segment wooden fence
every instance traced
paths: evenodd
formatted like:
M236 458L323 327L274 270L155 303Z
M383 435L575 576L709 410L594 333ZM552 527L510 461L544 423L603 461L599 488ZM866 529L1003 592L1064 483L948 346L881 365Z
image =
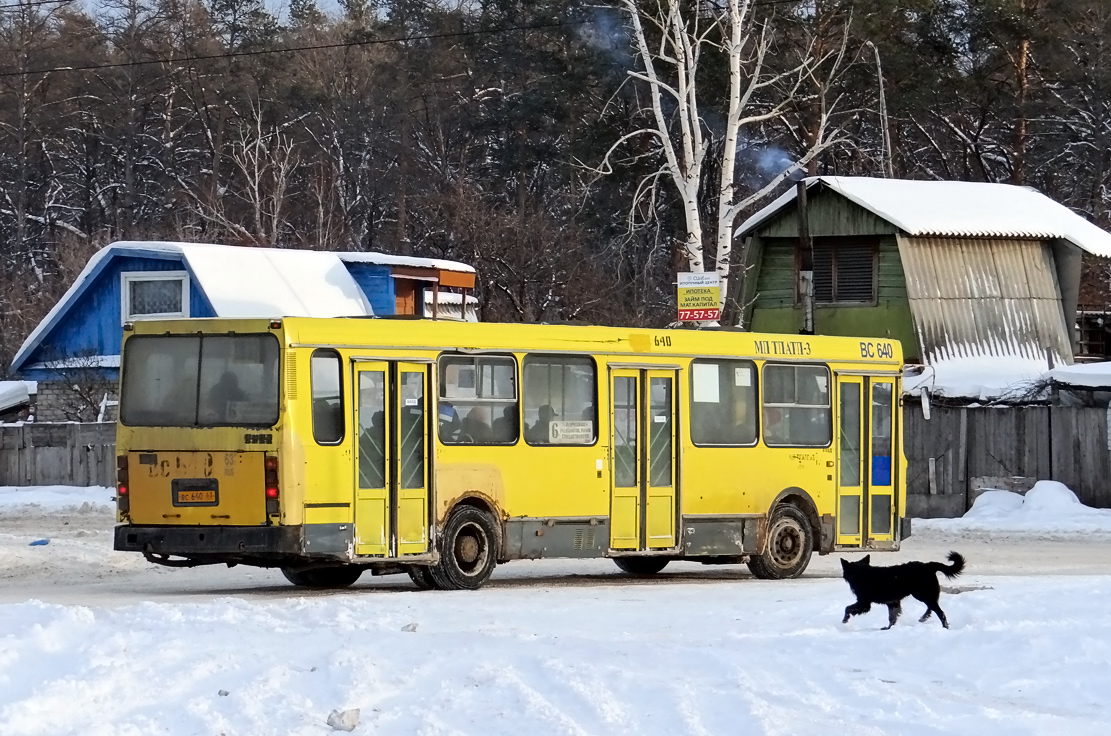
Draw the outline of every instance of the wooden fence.
M932 407L928 421L917 403L908 402L904 410L905 450L908 460L908 515L918 517L952 517L964 514L980 490L987 488L1010 488L1024 490L1040 479L1055 479L1068 485L1087 506L1111 507L1111 454L1108 434L1109 410L1105 408L1055 407ZM41 423L0 427L0 485L113 485L115 481L115 424Z
M980 491L991 488L1026 490L1039 479L1054 479L1070 487L1085 505L1111 508L1111 454L1109 450L1108 423L1111 418L1108 408L1045 406L969 407L932 407L929 420L924 417L920 404L908 402L904 410L905 450L908 461L908 515L916 517L953 517L963 515Z
M22 425L0 426L0 486L54 485L111 486L115 484L115 423L32 423Z

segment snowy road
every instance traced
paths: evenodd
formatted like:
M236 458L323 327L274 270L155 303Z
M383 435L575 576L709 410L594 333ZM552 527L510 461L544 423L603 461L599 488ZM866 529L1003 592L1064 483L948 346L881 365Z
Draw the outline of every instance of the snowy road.
M334 709L361 709L355 734L779 734L839 732L858 734L1107 734L1111 727L1111 534L1059 535L1055 538L931 529L907 542L904 553L872 556L880 565L908 559L939 559L952 548L969 558L969 574L949 584L941 602L953 627L917 623L920 605L908 600L903 621L885 633L885 610L839 624L844 606L852 602L835 557L817 558L801 580L770 583L753 580L742 567L671 566L656 582L630 581L607 561L514 563L499 569L491 587L475 593L416 592L403 577L368 578L349 592L303 594L272 572L238 568L161 569L132 556L110 552L111 514L95 509L84 511L0 510L0 735L169 734L330 734L326 719Z

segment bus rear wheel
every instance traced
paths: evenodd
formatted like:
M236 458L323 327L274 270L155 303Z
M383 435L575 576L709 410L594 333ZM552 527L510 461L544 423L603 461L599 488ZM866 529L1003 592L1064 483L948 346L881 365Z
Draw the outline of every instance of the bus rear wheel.
M443 590L475 590L482 586L491 576L497 561L498 534L495 522L489 514L475 507L465 506L456 509L448 519L441 536L440 562L429 570L436 587Z
M336 589L348 587L356 582L362 574L362 568L353 566L344 566L340 567L328 567L312 569L301 569L286 567L281 567L281 572L289 582L296 586L323 589Z
M628 574L642 576L654 575L664 569L670 560L666 558L656 557L615 557L613 560L619 569Z
M804 513L793 505L780 505L773 510L768 526L768 539L764 550L761 554L751 557L747 563L750 570L755 577L762 579L784 579L795 578L801 575L808 565L812 554L814 541L811 526Z
M419 590L429 590L436 587L436 583L432 576L431 569L427 566L420 566L414 565L407 568L407 573L412 581Z

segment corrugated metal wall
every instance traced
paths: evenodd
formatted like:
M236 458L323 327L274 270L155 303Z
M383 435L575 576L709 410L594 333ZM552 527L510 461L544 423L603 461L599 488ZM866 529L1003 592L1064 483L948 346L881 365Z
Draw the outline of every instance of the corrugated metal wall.
M919 343L926 362L983 355L1012 356L1044 361L1048 347L1056 363L1072 363L1071 336L1064 319L1050 243L1035 240L922 237L914 238L898 235L897 240Z

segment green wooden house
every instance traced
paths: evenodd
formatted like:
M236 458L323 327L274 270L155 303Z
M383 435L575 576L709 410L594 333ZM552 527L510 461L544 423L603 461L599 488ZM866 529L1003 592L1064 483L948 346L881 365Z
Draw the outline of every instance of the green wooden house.
M1005 356L1040 363L1072 364L1074 353L1074 329L1082 253L1111 257L1111 235L1033 189L1000 184L898 180L855 177L818 177L805 180L807 217L813 252L815 305L814 324L816 334L896 338L901 342L906 362L934 364L966 358ZM790 333L801 331L803 315L797 286L801 255L797 188L793 188L740 225L737 233L744 241L743 325L755 331Z

